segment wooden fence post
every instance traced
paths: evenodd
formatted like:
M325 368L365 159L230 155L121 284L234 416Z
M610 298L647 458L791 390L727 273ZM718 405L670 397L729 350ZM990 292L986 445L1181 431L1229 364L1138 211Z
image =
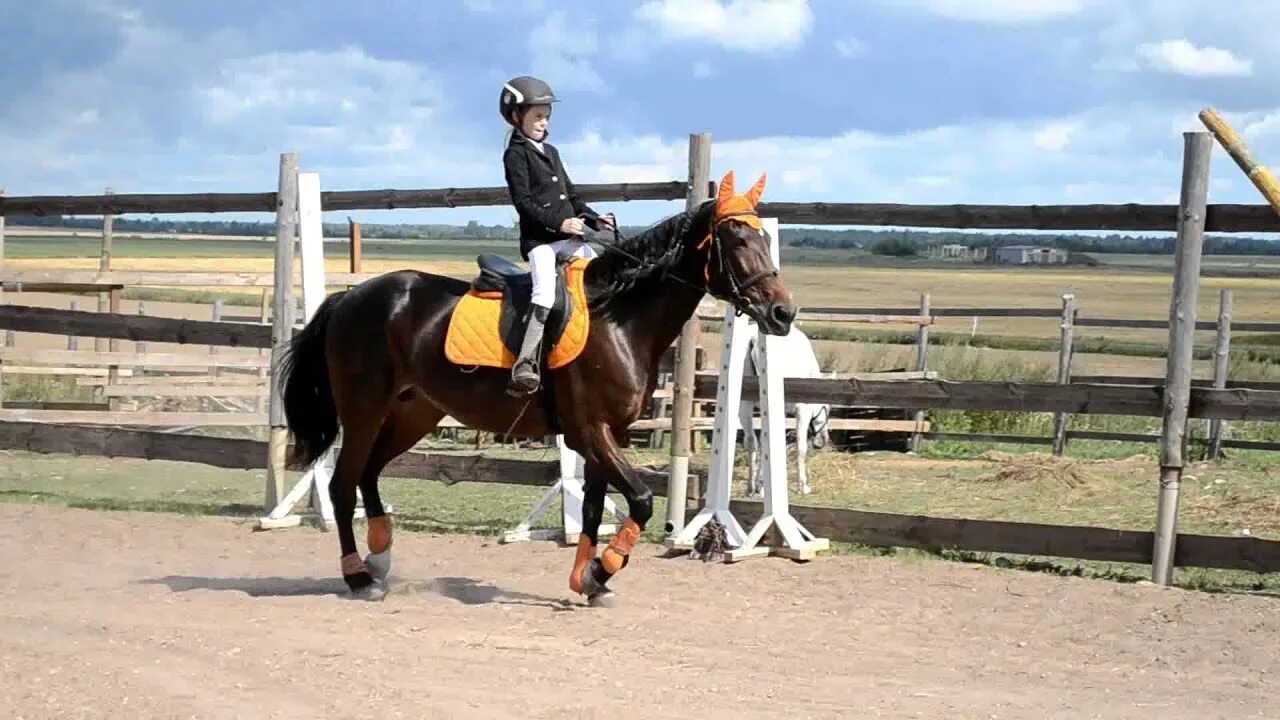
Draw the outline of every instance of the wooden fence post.
M1179 208L1173 284L1169 315L1169 346L1163 406L1159 489L1153 551L1152 580L1159 585L1169 585L1172 579L1177 529L1177 517L1180 485L1184 463L1188 409L1190 397L1194 336L1197 314L1198 287L1208 191L1212 138L1208 132L1184 132L1184 157Z
M671 425L671 448L668 475L668 505L665 532L670 537L680 532L685 526L688 475L692 434L693 397L696 372L696 355L701 321L696 310L681 330L674 361L674 380ZM711 133L698 133L689 135L688 154L688 193L686 199L686 209L691 210L710 198Z
M78 336L73 334L68 334L66 337L66 348L70 351L74 351L78 349ZM68 309L71 311L79 311L79 300L73 297L69 302Z
M929 331L929 325L923 323L917 326L917 347L916 370L923 373L927 368L927 362ZM920 313L921 318L930 317L930 293L922 293L920 301ZM920 432L916 432L910 437L909 450L914 453L919 453L922 436ZM917 427L922 427L925 416L924 410L916 410L914 417Z
M359 222L355 222L348 217L349 229L349 266L350 272L354 274L362 272L362 245L361 226Z
M1225 288L1220 290L1220 308L1218 317L1213 370L1213 387L1220 389L1225 388L1228 373L1231 329L1232 301L1232 294L1230 289ZM1208 446L1206 453L1206 460L1222 460L1222 440L1224 421L1219 418L1209 419Z
M294 313L293 274L294 247L298 223L298 154L282 152L280 161L277 202L272 338L268 452L265 509L270 513L283 499L286 472L287 428L282 402L279 368L281 361L291 339Z
M99 272L104 273L110 271L113 241L114 216L108 213L104 213L102 230ZM109 312L110 297L108 292L99 292L97 300L97 313ZM117 349L115 341L104 338L95 338L95 350L101 352L109 348L113 350ZM104 195L113 195L113 189L108 187L104 190Z
M135 353L141 355L147 353L147 341L139 340L134 343L135 349ZM145 300L139 300L137 306L137 314L140 316L147 316ZM139 367L134 370L135 374L141 374L143 368Z
M267 325L270 317L269 294L267 290L263 289L260 302L259 322L263 325ZM260 396L256 399L255 406L255 410L260 413L264 412L266 408L267 399ZM266 367L258 367L257 374L259 380L267 379L268 373ZM259 428L259 434L255 436L267 441L269 432L264 432L268 428ZM258 353L259 358L263 357L265 350L259 348Z
M216 322L221 322L224 312L224 301L221 297L214 300L211 315L211 321ZM209 370L211 377L219 377L219 367L213 364ZM209 345L209 355L216 356L219 348L215 345Z
M1073 352L1074 321L1076 312L1076 302L1074 294L1064 294L1062 298L1063 308L1062 314L1058 374L1058 384L1065 385L1070 383L1070 368ZM1054 432L1053 455L1061 457L1065 452L1069 419L1069 415L1063 411L1054 415Z

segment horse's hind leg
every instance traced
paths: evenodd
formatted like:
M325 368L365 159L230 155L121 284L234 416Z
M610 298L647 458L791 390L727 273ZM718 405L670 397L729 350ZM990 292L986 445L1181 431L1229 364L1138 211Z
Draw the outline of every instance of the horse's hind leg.
M343 439L336 466L329 488L341 553L341 568L344 580L353 593L371 599L378 599L382 593L373 589L374 579L358 553L353 526L353 520L357 486L361 481L376 436L383 422L384 414L380 408L375 412L371 408L358 417L344 416Z
M388 463L409 449L438 424L445 414L423 400L415 400L396 402L391 409L374 442L360 480L360 488L365 504L367 523L367 543L370 553L365 559L366 568L375 580L384 581L390 572L391 564L392 526L380 496L379 475Z

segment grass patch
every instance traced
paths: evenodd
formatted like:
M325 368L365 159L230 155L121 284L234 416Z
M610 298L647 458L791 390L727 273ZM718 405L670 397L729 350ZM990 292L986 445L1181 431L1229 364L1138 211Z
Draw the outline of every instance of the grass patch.
M93 398L93 387L77 385L76 377L63 375L11 374L0 377L4 400L10 402L91 402Z

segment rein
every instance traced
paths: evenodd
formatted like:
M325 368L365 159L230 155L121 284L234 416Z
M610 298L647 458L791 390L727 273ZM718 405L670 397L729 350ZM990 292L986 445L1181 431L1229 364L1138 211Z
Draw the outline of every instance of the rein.
M707 234L695 247L700 251L706 251L706 263L704 267L704 287L699 287L677 276L665 275L697 291L710 292L711 267L713 249L720 273L726 277L730 286L729 301L739 316L745 312L749 302L743 293L748 289L768 277L778 275L778 269L772 268L761 270L742 281L738 277L732 265L726 261L723 251L723 243L719 241L716 230L722 224L736 217L743 216L754 216L754 213L744 211L718 216L713 212L711 224ZM605 248L619 253L646 268L656 267L656 263L640 259L620 247L623 238L615 223L611 228L614 239L614 243L600 242ZM684 233L684 223L676 234L677 238Z

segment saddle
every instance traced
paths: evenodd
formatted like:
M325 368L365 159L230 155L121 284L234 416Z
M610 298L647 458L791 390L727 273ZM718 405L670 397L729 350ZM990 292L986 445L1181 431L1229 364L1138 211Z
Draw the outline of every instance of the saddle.
M479 271L451 314L445 340L445 355L450 362L460 365L511 368L522 342L532 290L532 277L530 272L503 257L492 254L481 254L476 258ZM548 369L556 369L576 359L586 344L590 323L583 279L589 259L575 257L556 261L556 292L544 329L543 358Z

